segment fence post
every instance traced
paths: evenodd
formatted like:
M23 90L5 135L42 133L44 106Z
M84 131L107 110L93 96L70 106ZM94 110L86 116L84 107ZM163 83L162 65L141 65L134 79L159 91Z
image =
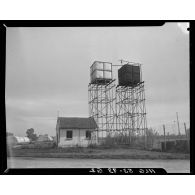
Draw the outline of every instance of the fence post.
M186 124L184 121L185 135L186 133L187 144L187 148L189 152L189 138L187 133Z
M129 145L131 145L131 130L129 128Z
M147 148L147 128L145 128L144 137L144 144L146 150Z
M164 148L166 152L166 138L165 125L163 124L164 137Z
M180 136L181 135L180 130L179 121L178 116L178 112L176 112L177 118L178 131L178 135Z

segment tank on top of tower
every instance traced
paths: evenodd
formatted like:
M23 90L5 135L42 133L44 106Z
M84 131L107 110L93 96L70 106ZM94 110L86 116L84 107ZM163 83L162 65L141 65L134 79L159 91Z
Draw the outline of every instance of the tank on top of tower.
M90 73L91 83L94 84L105 84L109 83L112 79L112 63L106 62L95 61L90 68Z
M136 85L141 82L140 73L140 66L138 65L134 65L126 64L122 66L118 71L118 77L119 85L122 86L130 86L132 87Z

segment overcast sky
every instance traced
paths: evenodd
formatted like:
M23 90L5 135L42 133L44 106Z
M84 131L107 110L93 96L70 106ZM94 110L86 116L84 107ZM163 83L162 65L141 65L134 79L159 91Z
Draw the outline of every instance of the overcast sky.
M55 129L58 109L61 116L67 116L88 117L88 84L90 80L90 66L95 60L112 62L114 64L119 64L119 59L142 63L142 75L145 82L147 118L148 126L153 126L176 121L176 112L178 112L181 121L189 121L189 34L183 29L181 24L173 23L167 23L163 26L159 27L93 27L36 28L22 28L8 27L6 41L6 119L7 131L12 132L16 135L25 135L26 129L33 127L37 134L46 134L55 135Z

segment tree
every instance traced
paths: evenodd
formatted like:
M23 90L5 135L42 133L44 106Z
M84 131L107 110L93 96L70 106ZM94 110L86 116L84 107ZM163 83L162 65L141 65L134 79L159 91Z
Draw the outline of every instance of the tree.
M28 138L32 141L36 141L37 139L37 135L34 133L34 129L32 128L28 129L27 129L26 133Z

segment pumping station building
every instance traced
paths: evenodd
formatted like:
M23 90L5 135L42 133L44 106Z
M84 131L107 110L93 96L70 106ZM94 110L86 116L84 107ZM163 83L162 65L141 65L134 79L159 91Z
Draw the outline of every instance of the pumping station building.
M97 139L93 137L94 133L93 132L97 129L97 125L94 119L92 118L86 118L66 117L58 117L57 122L56 129L56 133L57 143L58 147L73 147L77 146L82 147L86 147L90 145L91 144L97 144L96 140Z

